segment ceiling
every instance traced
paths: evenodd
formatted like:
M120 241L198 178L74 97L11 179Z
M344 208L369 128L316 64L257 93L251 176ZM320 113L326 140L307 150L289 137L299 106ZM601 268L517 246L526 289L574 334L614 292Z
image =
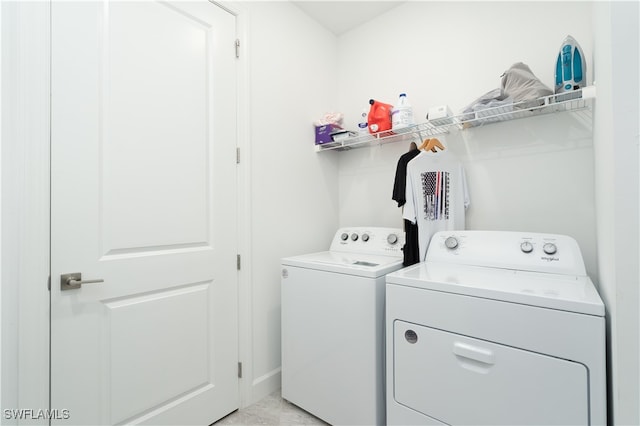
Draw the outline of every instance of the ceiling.
M338 36L353 28L362 24L405 2L400 0L392 1L310 1L301 0L292 2L307 14L333 33Z

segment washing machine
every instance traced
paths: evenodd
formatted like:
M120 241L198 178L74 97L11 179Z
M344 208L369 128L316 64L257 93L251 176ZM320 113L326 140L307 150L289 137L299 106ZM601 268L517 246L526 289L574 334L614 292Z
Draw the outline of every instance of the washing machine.
M282 273L281 285L282 307L281 316L282 338L282 397L318 417L331 424L372 425L385 423L384 372L384 317L385 275L402 267L403 258L401 249L404 244L404 232L393 228L356 227L338 229L328 251L285 258L281 261Z
M387 422L394 425L426 424L438 425L606 425L605 309L596 289L586 273L581 253L576 241L567 236L546 234L513 232L459 231L436 233L432 238L425 262L387 275L386 281L387 387Z

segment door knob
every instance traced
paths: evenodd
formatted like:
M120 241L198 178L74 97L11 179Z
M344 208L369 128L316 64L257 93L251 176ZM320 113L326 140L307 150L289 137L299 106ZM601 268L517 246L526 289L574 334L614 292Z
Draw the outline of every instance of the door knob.
M104 282L104 279L82 280L82 273L70 273L66 274L62 274L60 283L62 291L80 288L84 284L96 283L100 283Z

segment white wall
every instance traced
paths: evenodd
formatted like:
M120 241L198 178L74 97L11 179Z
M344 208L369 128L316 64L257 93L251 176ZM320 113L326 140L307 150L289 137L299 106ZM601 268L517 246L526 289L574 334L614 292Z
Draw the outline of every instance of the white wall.
M249 16L249 39L246 44L250 62L250 148L243 156L250 160L251 274L253 364L251 370L253 401L280 387L280 261L282 257L317 251L326 250L338 225L338 164L336 155L319 156L314 150L314 131L312 123L326 112L334 110L337 97L336 78L337 39L290 2L255 2L247 5Z
M595 74L598 90L594 124L594 144L596 159L596 176L598 251L600 292L607 306L608 336L610 422L614 424L640 424L640 363L639 340L640 328L638 287L640 282L638 232L640 176L638 154L640 74L639 59L640 45L638 2L599 2L594 4L594 16L596 63Z
M355 118L370 97L394 104L400 92L406 92L413 106L416 119L423 122L429 107L447 104L457 113L482 94L500 86L500 75L516 62L525 62L548 87L553 88L555 60L562 41L568 33L576 38L585 52L589 83L592 75L592 47L591 4L584 2L551 3L545 2L406 2L339 38L339 106L346 114L348 125L355 127ZM592 128L584 114L559 114L498 124L451 133L441 138L465 165L471 195L471 206L467 213L467 229L518 230L567 234L575 237L582 249L588 271L593 276L597 275ZM408 141L384 146L354 150L342 154L340 158L340 225L365 224L384 226L401 226L401 212L391 197L395 169L398 157L408 150ZM558 22L558 16L572 16L570 20Z

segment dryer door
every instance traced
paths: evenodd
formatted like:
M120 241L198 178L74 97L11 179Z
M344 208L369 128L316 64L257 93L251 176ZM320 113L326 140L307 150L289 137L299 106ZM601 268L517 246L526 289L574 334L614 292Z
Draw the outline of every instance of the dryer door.
M504 425L544 424L549 425L588 424L588 376L586 367L582 364L472 338L440 330L396 320L394 324L394 397L397 402L447 424Z

